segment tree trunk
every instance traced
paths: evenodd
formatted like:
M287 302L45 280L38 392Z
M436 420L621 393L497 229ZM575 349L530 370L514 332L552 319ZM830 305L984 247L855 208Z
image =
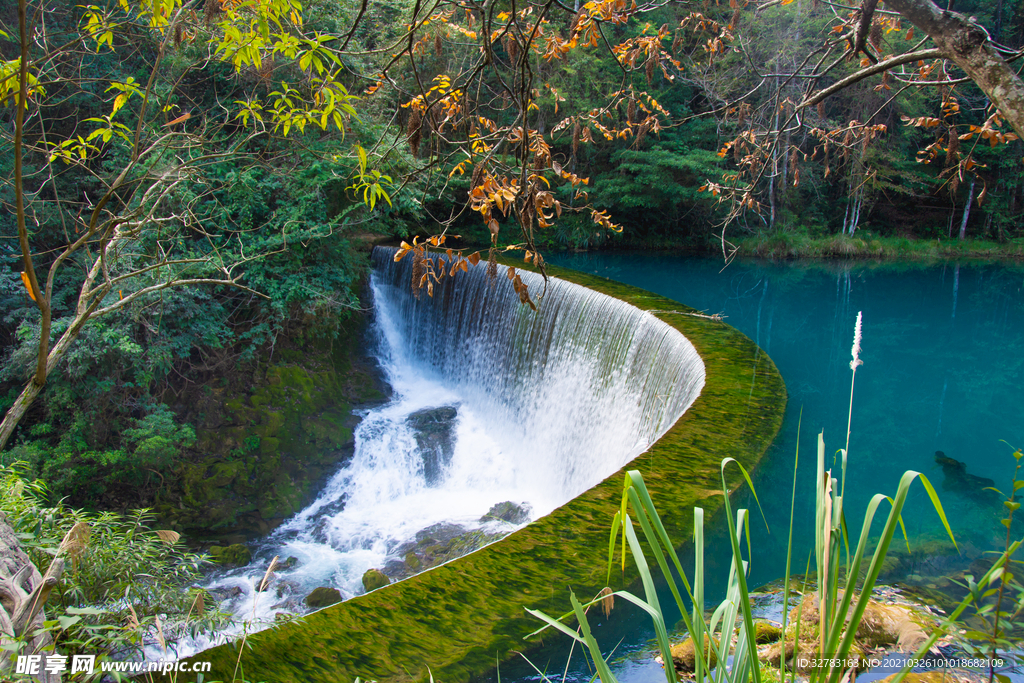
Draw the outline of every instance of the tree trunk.
M5 414L0 426L0 450L3 450L17 425L31 404L41 391L43 387L36 383L34 376L27 384L14 403Z
M965 205L959 232L959 240L964 240L968 221L970 213L971 203L973 203L976 178L972 178L969 190L967 201Z
M25 639L26 646L17 654L7 649L0 651L0 672L9 672L12 664L18 654L23 656L36 655L52 644L52 638L49 632L44 630L41 634L30 638L30 634L42 629L44 618L43 607L50 593L59 580L63 570L63 560L58 558L53 560L45 576L41 574L22 550L15 534L5 518L0 513L0 632L0 643L7 645L15 639ZM38 674L32 675L29 679L47 683L60 683L61 675L46 673L45 667L40 665Z
M43 389L43 385L39 384L34 375L27 383L25 388L5 415L0 425L0 452L4 449L15 428L31 404ZM95 304L86 306L80 303L79 311L74 320L50 351L47 357L45 367L45 376L49 375L63 357L80 334L81 330L91 317L95 309Z

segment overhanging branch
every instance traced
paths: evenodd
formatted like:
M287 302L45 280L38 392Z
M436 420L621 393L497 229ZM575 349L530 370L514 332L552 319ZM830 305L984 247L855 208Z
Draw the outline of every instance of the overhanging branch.
M798 105L797 109L814 106L828 97L861 80L909 62L927 59L943 58L944 56L941 50L935 49L928 49L896 56L879 62L854 73L819 91Z

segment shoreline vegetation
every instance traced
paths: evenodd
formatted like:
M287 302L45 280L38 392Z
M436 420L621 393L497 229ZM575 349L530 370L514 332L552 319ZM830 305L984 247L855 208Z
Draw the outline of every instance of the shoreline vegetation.
M921 262L968 259L981 261L1024 262L1024 237L999 241L969 238L960 239L919 238L912 235L898 236L882 236L865 230L852 237L840 234L816 237L799 232L778 231L726 242L724 251L721 243L712 239L706 242L612 239L600 244L578 247L551 246L543 253L548 254L560 252L585 253L610 251L615 252L676 252L719 259L750 258L776 261L802 259L825 261L871 260ZM485 251L490 245L470 235L461 241L453 241L460 249ZM398 241L383 238L375 243L396 246ZM512 253L508 263L520 263Z
M910 237L895 237L877 236L868 232L853 236L835 235L827 237L813 237L791 233L780 232L775 234L749 238L738 242L737 256L776 259L804 258L817 259L879 259L940 260L957 259L1024 260L1024 239L1014 239L1001 242L971 239L960 240L950 239L921 239Z
M1002 261L1024 261L1024 237L1002 241L967 238L963 240L934 238L926 239L913 236L880 236L868 231L863 231L852 237L846 235L810 236L804 233L779 231L727 242L725 252L729 257L758 258L773 260L808 259L841 261L855 259L897 260L918 261L968 259ZM606 251L679 251L694 255L725 259L721 243L713 240L702 243L688 241L670 242L639 240L635 242L613 240L601 245L576 248L548 248L549 253L564 251L579 253ZM488 245L471 240L463 245L486 249ZM385 239L382 243L392 244Z

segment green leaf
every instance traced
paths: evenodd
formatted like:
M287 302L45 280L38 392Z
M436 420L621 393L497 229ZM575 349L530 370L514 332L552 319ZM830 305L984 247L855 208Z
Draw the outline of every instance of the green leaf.
M82 618L79 616L63 616L58 616L58 621L62 630L68 630L72 626L80 622Z
M366 169L368 161L366 150L361 146L357 146L357 150L359 161L360 173L365 174Z
M107 614L109 610L95 607L68 607L64 610L69 614L80 615L94 615Z
M550 626L560 631L566 635L581 643L586 642L570 629L559 621L538 610L533 610L528 608L524 608L526 612L545 622Z

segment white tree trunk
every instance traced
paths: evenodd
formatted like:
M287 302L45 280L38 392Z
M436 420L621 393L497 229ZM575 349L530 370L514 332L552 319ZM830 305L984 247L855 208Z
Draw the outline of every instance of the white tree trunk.
M965 205L959 233L959 239L964 240L972 202L973 203L976 178L972 178L969 190L967 201Z

